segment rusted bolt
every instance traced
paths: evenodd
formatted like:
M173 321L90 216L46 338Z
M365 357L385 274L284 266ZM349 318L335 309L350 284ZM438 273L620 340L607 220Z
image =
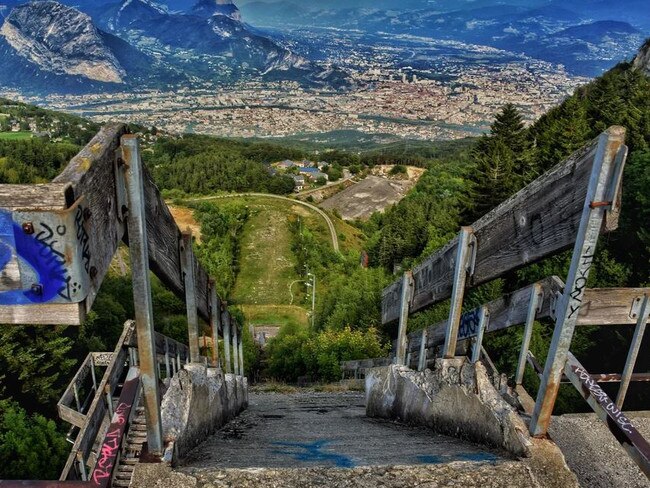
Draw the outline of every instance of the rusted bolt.
M25 222L22 224L22 228L25 234L33 234L34 232L34 227L32 222L30 221L26 222Z
M124 160L121 156L117 156L116 161L118 167L124 166L125 165L125 161Z
M43 293L43 287L40 283L36 283L31 285L31 291L36 294L38 295L42 295Z
M90 277L91 279L95 279L97 275L98 272L96 267L92 266L89 271Z
M83 217L85 221L89 220L92 214L91 210L89 208L85 208L83 212Z

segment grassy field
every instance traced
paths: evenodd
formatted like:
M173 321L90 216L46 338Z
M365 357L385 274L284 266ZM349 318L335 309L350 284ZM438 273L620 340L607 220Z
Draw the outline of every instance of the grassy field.
M33 137L32 133L28 131L22 131L18 132L0 132L0 140L20 140L29 139Z
M280 325L288 323L304 326L308 326L308 319L307 310L301 306L293 305L239 305L244 313L249 323L255 326L262 325Z
M240 268L235 285L232 298L235 303L258 304L290 304L289 284L294 280L299 279L295 270L296 260L290 248L291 238L286 213L262 204L254 207L244 230L241 240L239 263Z
M329 244L331 239L328 227L323 218L315 212L297 203L259 196L244 196L210 200L215 206L237 203L248 206L251 213L241 236L238 264L239 270L230 301L241 307L249 323L255 325L282 325L288 323L306 326L309 320L307 313L310 303L305 294L307 289L297 281L301 279L296 270L296 259L291 249L291 237L289 223L299 218L302 225L308 228L320 239ZM330 214L335 226L342 252L361 251L363 243L363 235L359 230ZM190 209L174 204L171 209L179 227L199 230ZM326 283L319 283L318 290L322 290ZM289 288L292 283L293 301Z

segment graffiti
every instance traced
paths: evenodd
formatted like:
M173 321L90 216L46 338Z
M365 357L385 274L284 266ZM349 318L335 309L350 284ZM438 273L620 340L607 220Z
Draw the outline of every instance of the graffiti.
M494 464L500 459L497 455L487 452L478 452L474 453L463 453L453 454L431 455L420 455L416 456L417 462L424 464L436 464L447 463L455 461L487 462Z
M85 271L89 274L90 270L91 253L90 251L89 236L83 224L84 220L84 211L81 205L77 209L75 216L76 238L81 247L81 257L83 261Z
M126 422L126 418L125 413L128 413L130 411L131 405L126 404L121 402L115 409L112 421L115 424L120 425L124 425Z
M98 460L93 471L92 480L96 485L103 485L107 479L111 476L116 460L121 441L132 405L122 402L115 408L108 433L106 435L99 454Z
M480 321L480 308L472 311L462 314L459 326L458 337L459 340L466 339L473 336L477 335Z
M582 304L582 297L587 285L587 280L594 256L592 252L591 247L587 247L580 259L581 261L577 272L578 276L575 280L573 289L569 296L571 301L569 304L569 313L568 318L571 318L579 311Z
M274 450L273 453L291 456L293 459L304 462L324 462L331 463L338 467L350 468L355 466L355 463L348 457L344 455L322 451L325 446L332 443L334 441L322 439L311 443L279 442L274 442L273 445L281 446L289 448L289 450Z
M621 430L629 434L633 431L634 427L631 422L621 411L584 368L577 366L571 366L571 368L578 377L588 392L608 414L617 423Z
M11 261L19 259L28 265L35 275L35 281L28 289L15 289L0 292L0 305L17 305L49 302L59 296L69 300L70 286L75 287L76 283L71 284L65 264L65 256L57 247L58 242L57 237L65 236L66 228L62 224L54 229L45 223L38 224L41 230L35 235L26 232L14 222L10 212L0 210L0 263L2 267L0 271L4 272Z
M101 485L102 481L110 477L115 463L120 445L120 441L122 434L122 428L118 428L107 433L101 448L99 457L93 472L92 480L97 485Z

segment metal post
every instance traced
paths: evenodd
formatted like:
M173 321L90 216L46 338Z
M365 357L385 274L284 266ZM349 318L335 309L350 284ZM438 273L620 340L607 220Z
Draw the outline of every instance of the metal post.
M127 221L133 288L136 328L141 380L144 394L144 404L147 427L148 448L151 453L161 455L163 449L160 404L160 395L156 367L156 354L149 268L149 257L147 236L142 166L138 139L132 135L126 135L121 138L123 158L127 167L125 173L125 184L128 196L128 214Z
M397 344L396 355L396 365L404 365L406 361L407 339L406 335L408 318L410 306L411 287L412 281L412 275L410 271L408 271L403 274L401 295L400 310Z
M88 481L88 477L85 462L83 458L83 455L81 451L77 451L76 456L80 473L82 482L83 481Z
M171 375L170 372L169 348L168 339L169 338L165 337L165 356L166 376L168 379Z
M239 355L239 366L240 374L245 377L244 367L243 346L243 336L244 332L242 328L242 337L240 337L238 346L239 352L238 357Z
M239 365L238 342L238 326L236 322L232 320L232 343L233 357L234 375L240 375Z
M105 391L107 406L108 411L109 415L109 419L112 418L113 414L113 405L111 393L110 388L111 387L107 384L105 387Z
M185 297L188 323L188 331L191 362L200 362L199 334L197 304L195 273L195 261L192 246L192 242L191 231L182 232L181 244L180 242L181 261L184 278Z
M212 367L217 368L219 367L219 355L218 350L220 318L221 319L219 298L216 291L216 287L214 282L211 282L210 297L210 318L212 333L212 339L213 343L212 350Z
M180 352L180 349L177 344L177 350L176 361L177 363L176 368L177 372L181 370L182 368Z
M518 361L518 365L516 371L515 380L517 385L522 385L527 360L527 356L530 345L535 318L539 307L541 295L541 285L535 283L531 290L527 315L521 348Z
M93 389L96 393L97 389L97 383L95 369L94 356L91 355L91 362L90 366L91 370L91 374L93 385Z
M621 381L616 400L616 406L620 409L622 409L627 391L637 358L643 338L647 322L650 316L650 295L645 294L639 313L635 330L630 347L623 372L621 377Z
M311 274L312 278L312 309L311 322L312 330L314 329L315 319L315 308L316 286L316 276L313 274Z
M426 327L422 329L421 340L418 367L418 371L422 371L426 369L427 359L427 350L428 330Z
M442 354L443 358L451 358L455 356L457 343L457 339L462 309L466 279L468 272L468 263L470 256L470 247L473 230L471 227L463 227L460 232L458 237L457 252L455 266L453 286L451 298L449 318L447 323L445 339Z
M231 352L230 350L231 324L229 311L225 310L222 312L223 338L224 347L225 367L225 373L231 373Z
M471 362L476 363L480 358L482 347L482 342L484 334L489 322L489 310L486 306L482 306L480 310L480 315L477 335L475 339L474 345L472 351Z
M78 413L79 412L81 412L81 405L79 396L78 387L76 381L73 384L73 388L75 401Z
M556 311L556 321L553 335L542 378L530 424L530 433L535 436L544 436L547 432L568 354L595 252L607 205L605 200L609 193L611 181L618 181L612 170L617 153L621 149L625 132L623 128L615 127L600 135L590 179L567 280L562 297L559 301Z

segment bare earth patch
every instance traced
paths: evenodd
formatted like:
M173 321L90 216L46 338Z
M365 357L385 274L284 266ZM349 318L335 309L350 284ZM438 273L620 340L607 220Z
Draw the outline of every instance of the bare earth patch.
M319 204L321 208L338 211L344 220L367 219L376 211L382 212L388 207L400 201L415 185L425 170L417 167L407 167L407 174L389 175L393 165L382 165L373 168L373 173L361 181L323 201Z
M185 207L176 206L166 203L177 225L181 231L185 231L189 227L191 230L193 235L200 244L201 239L201 232L200 225L194 218L192 209Z

